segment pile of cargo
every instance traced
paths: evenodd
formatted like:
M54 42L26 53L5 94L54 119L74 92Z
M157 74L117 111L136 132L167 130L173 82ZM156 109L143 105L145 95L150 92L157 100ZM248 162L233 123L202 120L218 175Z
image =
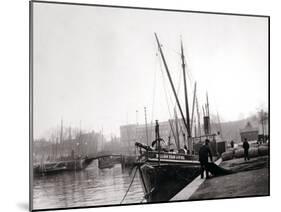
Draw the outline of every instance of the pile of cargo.
M242 147L239 147L235 148L231 148L227 149L227 151L223 153L222 154L221 156L223 161L230 160L236 158L243 158L244 156L244 150ZM250 158L267 155L269 154L269 148L268 144L260 144L262 145L252 146L249 149L249 156Z

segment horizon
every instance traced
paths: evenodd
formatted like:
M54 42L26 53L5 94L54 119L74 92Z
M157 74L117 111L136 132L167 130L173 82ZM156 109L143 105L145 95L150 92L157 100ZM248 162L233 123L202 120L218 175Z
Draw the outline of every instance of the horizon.
M98 130L99 129L85 129L81 128L82 135L83 134L91 133L93 132L98 134L102 134L106 139L105 142L110 142L110 139L114 137L119 138L120 138L120 134L115 134L111 133L107 134L103 134L102 129ZM240 119L228 121L221 121L219 122L217 118L214 122L210 118L211 124L223 124L237 122L245 121L252 118L257 115L258 111L257 113L250 114L246 117ZM35 140L46 139L50 138L50 131L53 131L60 130L60 126L55 127L57 128L51 128L47 131L49 132L44 134L46 135L36 138L33 139ZM141 123L130 123L122 125L120 125L120 127L124 127L129 125L138 126L145 126L145 122ZM63 128L64 130L68 130L70 128L73 130L77 130L80 128L78 127L64 126ZM148 126L154 125L154 123L150 123L152 122L146 124L148 124ZM161 125L161 122L166 122L169 120L164 120L159 122ZM217 116L211 114L211 117ZM268 111L263 111L266 113L268 113ZM181 120L181 118L178 119Z

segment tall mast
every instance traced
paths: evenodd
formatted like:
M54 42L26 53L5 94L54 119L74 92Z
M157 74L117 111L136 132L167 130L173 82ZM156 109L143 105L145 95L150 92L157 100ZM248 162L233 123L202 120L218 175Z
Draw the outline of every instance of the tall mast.
M60 143L64 142L63 141L63 121L61 118L61 123L60 136Z
M191 129L190 124L189 109L188 98L187 91L186 78L185 63L185 59L184 54L182 40L181 43L181 51L182 67L183 71L184 85L185 100L186 112L187 131L188 137L189 139L191 136Z
M203 118L207 115L205 113L204 106L202 104L203 117Z
M178 119L176 111L176 108L174 108L175 123L176 133L176 139L179 147L180 149L180 145L179 132Z
M102 150L100 151L103 151L104 144L103 143L103 128L102 126L101 135L101 145L102 143L101 148Z
M59 126L57 126L57 130L58 128L57 133L57 143L58 145L57 150L57 154L60 159L61 155L61 148L60 137L60 133Z
M138 134L138 110L136 110L136 122L135 135L136 140L137 142ZM147 142L148 144L148 139ZM146 115L146 114L145 113L145 115Z
M194 87L193 99L192 108L191 123L191 127L190 127L192 131L193 127L194 116L195 104L196 90L196 81Z
M136 125L138 125L138 110L136 110Z
M155 36L158 46L161 56L162 60L163 60L164 66L166 70L170 84L171 84L172 90L174 94L176 101L177 104L182 118L185 126L187 128L185 129L190 129L189 127L189 123L188 121L188 125L184 117L184 115L177 95L176 92L171 76L169 72L169 70L163 53L162 50L161 46L156 33L155 34L154 32Z
M209 113L209 103L208 98L208 94L206 91L206 106L207 116L211 115Z
M217 111L217 116L219 124L220 134L221 139L223 140L222 129L222 128L220 120L219 114Z
M199 107L197 95L196 96L196 104L197 112L198 126L198 133L201 138L201 131L200 116Z
M205 112L206 106L206 104L204 104L203 106L202 104L203 116L203 131L206 136L208 134L206 124L207 112Z
M61 158L64 154L64 150L63 135L63 119L61 119L61 124L60 135L60 139L61 153L60 151L61 154Z
M194 128L194 137L197 137L197 128L195 123ZM196 124L196 119L194 121Z
M69 128L69 140L70 142L72 138L71 131L71 125Z
M146 107L144 107L145 118L146 132L146 136L147 146L148 144L148 133L147 120Z
M58 139L57 135L54 135L55 139L54 137L55 141L55 159L57 159L58 151ZM57 133L56 132L56 134L57 134Z
M209 116L208 120L208 124L209 130L208 130L211 135L211 123L210 118L209 107L208 92L206 92L206 103L207 101L206 106L208 112L207 113L208 118Z
M182 130L182 126L180 126L180 132L182 133L184 146L186 146L187 148L186 135L183 129Z

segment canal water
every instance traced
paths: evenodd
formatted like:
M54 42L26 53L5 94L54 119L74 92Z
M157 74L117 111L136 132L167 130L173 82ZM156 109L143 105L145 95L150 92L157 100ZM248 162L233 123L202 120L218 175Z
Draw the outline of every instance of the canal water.
M37 177L34 178L33 189L33 203L34 209L56 208L69 207L97 206L102 205L120 204L131 182L134 172L130 170L122 170L121 165L117 163L113 168L107 169L98 169L97 161L93 161L91 165L84 170L77 172L67 172L54 175ZM143 199L144 195L138 174L135 177L132 185L123 203L140 203Z

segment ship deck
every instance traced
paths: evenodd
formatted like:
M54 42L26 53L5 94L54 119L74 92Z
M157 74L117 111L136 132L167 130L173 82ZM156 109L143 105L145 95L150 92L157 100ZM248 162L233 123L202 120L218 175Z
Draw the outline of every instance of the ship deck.
M221 162L220 160L215 163L220 164L221 167L235 171L233 174L216 177L212 177L209 179L201 179L199 176L177 194L169 201L196 200L212 199L227 198L240 197L261 196L265 196L269 195L269 161L268 156L260 156L262 157L251 158L251 160L245 162L243 158L235 159L227 161Z

